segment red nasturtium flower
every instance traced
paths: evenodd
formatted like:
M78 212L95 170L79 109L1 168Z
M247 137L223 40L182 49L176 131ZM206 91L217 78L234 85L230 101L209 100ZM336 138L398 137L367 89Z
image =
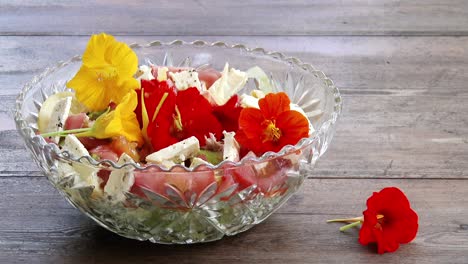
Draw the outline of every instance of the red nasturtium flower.
M309 124L307 118L298 112L290 109L290 101L288 97L284 92L268 94L263 98L259 100L259 105L260 109L252 108L243 108L239 117L239 129L236 135L236 140L242 145L253 151L257 155L261 155L268 151L272 151L276 152L286 145L295 145L301 138L308 137L309 129Z
M242 108L238 102L238 95L233 95L223 106L213 106L213 113L217 118L223 127L224 130L229 132L232 131L236 132L239 128L238 123L239 118Z
M154 93L154 96L144 102L153 101L155 106L153 111L148 111L150 121L147 132L152 144L154 152L171 145L189 137L194 136L199 140L201 146L205 146L205 136L212 132L219 141L222 135L222 126L213 113L212 107L206 98L201 95L197 88L192 87L182 91L178 91L176 95L169 94L168 96L160 93Z
M178 92L177 97L175 119L175 125L172 134L178 138L183 139L194 136L199 140L201 146L205 146L205 136L209 136L210 132L214 134L217 140L221 139L223 129L221 124L213 113L213 107L205 97L201 95L198 89L194 87Z
M141 93L143 90L145 101L145 106L150 122L158 105L165 96L164 101L159 111L163 115L167 114L168 110L171 114L175 104L177 91L174 85L170 80L164 81L159 81L156 79L151 80L141 80L141 89L136 90L138 97L138 104L135 110L138 120L142 127L142 113L141 109L142 105L141 98Z
M377 243L378 253L382 254L386 252L394 252L399 248L399 244L409 243L415 238L418 228L418 215L411 209L409 201L402 191L395 187L383 188L380 192L374 192L372 196L367 201L367 209L363 212L364 216L364 220L360 231L359 242L363 245L367 245L370 243Z

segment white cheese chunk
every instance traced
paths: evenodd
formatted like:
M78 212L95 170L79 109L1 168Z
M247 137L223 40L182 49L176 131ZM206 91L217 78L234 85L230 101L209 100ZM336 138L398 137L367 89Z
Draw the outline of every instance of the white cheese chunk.
M119 170L114 170L110 173L109 178L104 188L105 193L106 193L112 197L114 202L118 202L126 200L125 193L129 192L135 181L133 172L134 168L128 166ZM118 165L122 165L126 163L134 163L133 159L124 152L120 157L117 163Z
M242 94L240 97L240 103L241 107L245 108L249 107L251 108L255 108L259 109L259 99L247 94Z
M57 101L53 107L51 113L50 119L49 121L45 132L52 132L63 131L64 125L65 127L65 122L69 115L71 107L72 102L72 98L73 97L69 96L64 98ZM51 138L54 142L58 143L60 139L60 136L56 136L52 138Z
M157 70L157 80L160 82L165 81L167 80L167 76L168 68L166 67L159 67Z
M76 158L83 156L89 155L88 151L75 135L71 134L65 137L65 140L63 145L62 148L67 151Z
M251 93L251 95L246 94L242 94L240 97L240 103L243 108L248 107L255 108L259 109L259 100L265 97L265 93L263 91L259 90L253 90Z
M81 162L74 162L70 164L60 164L63 165L62 171L63 170L65 174L70 172L70 165L76 175L75 178L75 186L94 186L94 192L101 193L102 191L100 187L101 179L97 175L98 169L94 167L86 161L82 160ZM66 135L62 148L67 151L75 158L89 155L88 151L78 139L75 135Z
M256 89L252 91L251 94L254 97L258 99L264 98L266 95L262 90L258 90Z
M238 162L240 159L239 150L240 152L240 147L238 143L234 137L235 136L235 132L229 132L223 131L224 137L223 159L223 160L227 160L235 162Z
M159 164L170 168L173 164L180 163L187 159L192 157L198 153L200 149L199 142L196 137L193 136L174 144L160 150L151 154L146 157L146 161L150 163Z
M141 65L143 66L140 66L138 71L136 75L139 76L135 79L140 80L151 80L155 79L153 75L152 76L152 71L151 67L150 67L146 65Z
M69 163L61 163L59 162L57 166L57 168L58 174L61 179L76 175L76 171L73 168Z
M214 82L208 90L210 96L217 105L223 105L235 94L243 88L248 78L246 73L239 70L233 68L229 69L228 63L226 63L223 71L220 78Z
M181 90L185 90L191 87L195 87L200 91L202 91L202 86L199 79L198 74L199 73L194 70L183 70L185 71L175 72L169 72L169 75L172 80L175 84L176 88L181 91Z

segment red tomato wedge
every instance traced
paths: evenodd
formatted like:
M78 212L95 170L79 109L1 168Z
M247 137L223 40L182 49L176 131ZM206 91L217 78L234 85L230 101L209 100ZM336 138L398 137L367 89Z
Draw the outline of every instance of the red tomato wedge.
M198 197L203 194L203 193L209 185L216 182L213 171L205 171L187 172L183 171L179 172L175 171L169 172L164 172L156 168L152 168L144 171L134 171L135 183L131 191L136 194L146 198L146 196L141 189L143 188L148 190L163 197L170 198L171 194L167 192L169 188L176 189L182 199L189 199L193 193Z
M213 83L221 77L221 73L218 71L212 68L207 68L199 71L198 72L200 81L205 82L207 89L210 88Z

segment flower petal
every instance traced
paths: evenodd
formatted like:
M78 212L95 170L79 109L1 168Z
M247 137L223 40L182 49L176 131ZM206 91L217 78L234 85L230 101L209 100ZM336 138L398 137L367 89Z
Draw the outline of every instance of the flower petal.
M378 253L381 254L397 250L400 244L409 242L415 238L418 228L418 216L410 207L409 201L402 191L395 187L383 188L380 192L374 192L372 196L367 200L367 209L363 212L364 216L364 221L360 233L359 242L364 245L375 242L378 246Z
M286 93L282 92L278 92L280 93L270 93L268 94L263 98L259 100L259 105L262 112L262 113L266 119L274 119L282 113L282 112L290 110L290 100Z
M107 92L111 94L111 101L117 103L117 104L121 102L124 97L125 96L130 92L140 87L140 82L137 80L133 78L120 78L120 76L117 80L116 86L112 87L112 83L108 84L108 87L106 87Z
M183 127L182 136L184 138L195 136L199 141L201 146L205 146L205 136L209 136L210 132L214 134L219 141L222 135L222 126L213 114L213 108L207 99L201 94L197 88L192 87L182 91L179 91L177 97L177 105L180 112Z
M100 68L104 67L111 63L110 61L106 61L106 52L111 51L113 44L114 46L117 42L113 36L103 33L100 34L91 36L91 37L88 43L85 51L83 55L83 64L87 66L87 67Z
M238 106L238 96L234 95L229 99L227 103L221 106L215 106L213 110L214 115L216 116L218 120L222 125L224 130L229 132L233 131L237 131L239 127L238 122L240 114L242 107Z
M136 107L138 102L136 91L132 91L125 96L120 104L118 104L115 110L116 115L115 120L116 126L112 127L113 123L110 124L110 128L114 129L115 134L125 136L126 139L131 142L138 142L139 146L143 143L143 139L139 124L134 111Z
M278 116L276 122L276 126L281 130L282 134L280 138L280 145L284 146L287 145L295 145L300 139L308 137L309 133L309 123L307 119L300 113L296 111L285 111Z
M138 69L138 60L137 56L129 46L122 42L116 42L113 46L112 51L110 55L106 54L106 61L110 61L113 66L114 64L118 71L119 76L130 78L135 74Z
M263 134L264 128L262 124L265 120L262 114L261 110L254 108L244 108L241 112L239 118L239 128L243 131L247 138L260 138ZM261 143L261 139L260 141L257 143Z
M359 243L363 245L367 245L370 243L376 242L376 238L375 238L371 228L368 228L370 227L366 225L366 226L363 225L360 230L359 237Z
M76 97L78 101L79 101L89 109L92 111L99 111L103 110L107 107L111 100L111 94L106 92L104 84L98 80L97 73L90 68L82 66L74 78L67 83L67 87L74 89L76 93Z
M132 111L136 108L137 100L135 91L130 91L123 99L121 103L117 105L116 109L110 112L107 112L98 117L94 123L90 131L77 134L76 136L89 136L101 139L110 138L121 135L131 142L138 142L139 146L143 143L143 139L138 121L134 112Z
M139 83L133 76L137 70L138 59L135 53L125 44L117 41L111 35L103 34L93 35L90 39L83 55L83 65L79 71L71 81L67 83L67 86L74 89L77 93L77 99L80 101L92 111L100 111L105 109L110 102L119 103L126 94L131 90L139 88Z

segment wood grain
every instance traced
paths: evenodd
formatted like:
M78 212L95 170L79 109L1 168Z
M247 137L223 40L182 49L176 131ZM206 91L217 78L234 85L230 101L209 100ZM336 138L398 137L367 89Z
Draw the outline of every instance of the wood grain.
M226 2L210 0L186 1L118 1L105 0L95 1L69 1L43 0L11 1L1 0L0 5L0 35L87 35L101 31L125 35L215 35L219 36L232 35L388 35L468 35L468 2L461 0L451 0L444 3L434 0L401 1L389 0L374 1L324 0L317 1L285 0L230 1Z
M318 69L322 69L336 81L344 96L344 110L329 152L320 161L311 177L366 178L468 178L468 118L465 114L468 110L468 106L465 102L468 95L465 85L468 81L468 37L430 37L404 38L398 37L264 37L258 38L232 37L225 40L231 43L240 42L253 46L259 46L297 56L313 63ZM0 176L16 175L19 170L34 176L41 175L36 166L28 159L17 159L26 154L21 140L14 131L14 124L11 118L11 108L20 86L48 66L82 52L88 37L34 37L36 45L29 45L30 37L0 37L0 75L5 77L0 80L0 121L1 134L0 155L4 157L0 169ZM121 37L122 41L146 43L152 39L147 37ZM189 42L196 37L181 37ZM213 42L218 37L203 37ZM175 37L163 37L168 41Z
M2 213L0 220L0 260L24 260L48 262L60 260L64 263L80 263L85 260L103 263L124 263L128 261L143 263L167 261L187 263L202 261L206 263L217 263L221 261L234 260L244 263L260 262L277 263L291 262L296 263L307 263L311 261L323 263L341 262L344 256L357 262L406 263L442 263L441 260L450 260L450 263L465 263L468 250L468 211L466 211L468 180L370 180L366 179L348 180L307 180L302 190L296 195L276 213L264 223L245 233L216 242L207 244L187 246L164 246L130 240L119 237L99 227L65 202L43 177L38 178L11 177L0 179L0 191L5 194L0 201L0 209ZM365 209L365 200L373 192L387 186L397 186L406 192L414 209L418 212L420 228L416 240L410 244L402 246L398 253L379 256L370 249L359 245L357 241L358 234L357 229L344 233L338 231L340 224L326 224L326 219L356 216Z
M468 90L468 1L460 0L371 1L331 0L180 1L148 1L100 0L96 1L38 0L0 1L0 212L0 263L290 263L468 263L468 107L466 103ZM11 116L15 98L22 85L48 66L82 52L90 34L104 31L119 35L118 39L128 43L178 39L238 42L286 53L312 63L333 79L343 94L344 110L331 146L304 184L304 188L264 223L245 233L212 243L187 246L165 246L125 239L104 230L66 203L47 181L32 161L15 129ZM400 247L399 252L378 256L373 249L357 244L358 229L343 233L338 232L339 224L325 224L326 219L359 215L365 209L365 200L371 193L387 186L397 186L405 192L419 216L420 229L416 241Z
M424 96L430 94L437 94L443 96L468 96L465 85L468 81L468 37L324 37L292 37L288 36L270 37L254 37L172 36L125 37L120 35L119 40L129 43L145 43L158 39L165 41L180 39L191 41L199 39L210 41L222 40L231 43L243 43L252 47L262 47L268 50L283 52L291 56L296 56L322 70L330 76L345 94L400 96L409 95ZM0 37L0 75L1 95L17 91L18 87L30 79L33 75L41 72L44 68L83 52L89 37L58 37Z

